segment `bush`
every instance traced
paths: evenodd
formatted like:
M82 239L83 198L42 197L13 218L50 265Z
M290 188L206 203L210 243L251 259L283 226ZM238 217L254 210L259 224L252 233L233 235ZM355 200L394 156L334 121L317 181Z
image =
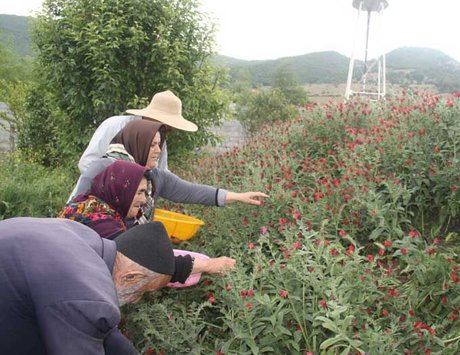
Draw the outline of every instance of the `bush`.
M280 120L285 120L296 115L297 111L294 105L290 104L283 94L277 89L262 89L255 91L242 93L238 96L235 116L248 131L252 133L256 132L263 124L268 124Z
M22 216L43 217L55 217L58 211L62 209L78 177L75 171L68 170L63 168L59 169L50 170L35 162L29 160L18 154L7 156L5 160L0 160L0 171L2 171L2 179L0 179L0 219Z
M33 40L37 48L37 84L32 90L29 103L30 120L36 119L52 128L52 145L35 139L33 130L25 130L23 143L29 148L45 152L60 163L76 158L83 150L96 127L107 117L120 114L129 108L141 108L158 92L170 89L183 100L184 116L197 124L202 130L193 134L184 133L171 135L170 152L173 156L207 144L215 138L206 129L220 122L227 103L227 96L219 87L226 79L225 71L212 67L208 59L213 55L213 27L199 11L197 1L161 0L78 0L74 1L46 0L43 5L43 10L35 23ZM42 101L45 106L37 105L34 101L42 92L45 96ZM62 155L55 155L54 146ZM35 142L41 145L27 145Z
M307 114L296 119L267 124L243 147L195 163L196 169L178 174L194 180L228 188L234 191L253 190L268 191L270 198L263 207L232 205L222 209L164 204L207 221L198 236L179 247L204 252L210 256L229 255L237 259L238 269L223 278L206 277L196 289L164 291L157 299L144 302L130 309L126 316L126 328L142 351L162 351L169 354L194 353L239 354L281 353L304 354L382 354L457 354L460 350L460 277L458 225L458 154L460 101L456 96L444 98L426 93L407 93L401 97L379 103L358 100L318 107L309 104ZM154 335L158 302L166 302L167 307L159 319L162 328L169 318L174 333L185 334L188 328L195 331L195 341L189 337L173 340L168 334Z

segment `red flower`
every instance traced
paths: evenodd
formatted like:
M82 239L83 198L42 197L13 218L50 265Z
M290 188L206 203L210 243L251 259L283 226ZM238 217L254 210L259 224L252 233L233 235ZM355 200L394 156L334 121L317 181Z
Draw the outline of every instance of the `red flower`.
M212 296L208 298L208 301L211 303L215 303L216 302L216 298Z
M383 317L387 317L389 314L388 310L384 308L382 311L382 315Z
M390 240L386 240L385 242L384 240L384 245L387 246L391 246L392 245L392 241Z
M249 244L249 249L254 249L254 243L252 242L250 243Z
M446 297L442 297L441 300L442 303L444 304L448 302L448 298Z
M247 296L249 297L253 297L254 295L254 291L251 289L250 288L247 292Z
M373 215L376 215L377 213L378 212L374 209L373 211L372 209L370 213Z
M406 255L407 253L407 249L406 248L402 248L401 250L401 254Z
M418 236L418 232L413 230L412 230L407 234L411 237L416 237Z
M322 298L319 302L320 307L324 309L328 308L327 307L327 302L323 299Z
M352 245L350 245L345 252L347 255L351 256L353 253L355 249L356 248Z
M262 226L261 229L260 233L263 235L264 235L266 234L268 230L266 226Z
M451 279L453 283L455 283L459 282L459 277L458 279L457 272L454 270L452 270L451 273Z
M410 309L409 312L409 314L412 318L415 314L414 310Z
M339 235L342 237L344 237L346 234L345 230L341 229L339 232Z
M378 252L379 255L382 256L385 254L385 249L380 249Z
M454 321L458 319L459 317L459 313L460 313L458 309L453 309L450 315L449 316L449 320Z
M374 260L374 256L370 254L368 256L367 254L367 259L370 263L371 262Z
M253 306L252 302L249 302L245 304L245 307L250 310L254 307Z
M285 298L289 297L288 296L288 291L285 290L281 290L279 293L280 297Z
M391 288L388 290L388 294L392 297L397 297L401 294L400 293L397 289L393 287L394 288Z
M293 218L296 220L300 220L301 218L300 212L296 210L294 210L293 213Z
M329 251L330 255L334 256L339 254L339 251L336 249L332 249Z

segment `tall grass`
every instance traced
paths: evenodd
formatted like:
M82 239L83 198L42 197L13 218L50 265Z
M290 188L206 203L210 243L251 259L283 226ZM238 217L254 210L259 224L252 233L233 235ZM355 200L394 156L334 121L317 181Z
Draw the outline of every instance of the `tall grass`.
M5 155L4 159L0 160L0 169L1 173L0 184L0 219L4 219L19 216L46 217L55 217L56 213L63 207L76 181L77 177L76 169L68 168L57 168L52 170L32 161L26 159L18 153Z

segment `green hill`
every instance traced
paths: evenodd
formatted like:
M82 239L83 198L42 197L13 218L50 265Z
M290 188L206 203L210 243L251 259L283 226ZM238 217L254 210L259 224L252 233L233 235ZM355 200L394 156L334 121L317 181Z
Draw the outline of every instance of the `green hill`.
M406 84L416 83L425 84L433 84L442 92L456 91L460 90L460 63L438 50L427 48L419 48L403 47L390 52L387 57L388 80L393 83Z
M253 85L270 85L274 73L281 67L288 66L300 84L328 83L332 84L345 83L347 78L349 58L333 51L327 51L292 57L280 58L275 60L255 61L246 61L228 57L218 56L216 62L229 68L231 77L235 80L242 76L250 79ZM387 79L390 83L403 85L420 84L433 84L441 91L453 91L460 90L460 63L438 50L426 48L402 47L388 53L386 57L387 71ZM355 76L359 73L362 62L357 61L355 67Z
M270 86L275 73L282 68L290 70L300 84L338 84L346 82L349 62L349 58L334 51L326 51L281 58L273 60L258 60L250 61L224 56L217 56L213 59L217 64L228 68L232 79L235 80L243 78L250 81L254 86ZM438 50L427 48L402 47L389 52L386 57L387 69L387 79L389 83L402 85L423 84L431 84L436 86L440 92L460 91L460 63ZM8 15L0 15L0 42L22 56L32 56L30 34L31 17ZM355 75L359 73L362 62L357 61Z
M17 53L22 56L32 56L30 33L30 25L34 18L22 16L8 15L1 14L0 17L0 42Z

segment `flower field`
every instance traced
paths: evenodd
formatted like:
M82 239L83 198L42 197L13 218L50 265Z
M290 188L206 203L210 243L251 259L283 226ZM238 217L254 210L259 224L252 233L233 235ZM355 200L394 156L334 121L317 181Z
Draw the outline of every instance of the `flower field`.
M231 205L225 208L164 205L202 219L207 223L195 238L178 247L203 252L211 256L227 255L237 259L237 270L224 277L206 277L195 287L181 290L168 289L151 296L140 304L126 308L124 330L143 354L456 354L460 353L460 106L459 94L443 97L424 92L409 92L381 103L360 100L307 106L299 117L260 130L246 145L216 157L203 158L193 164L194 168L178 174L193 180L237 191L265 191L271 196L262 207Z

